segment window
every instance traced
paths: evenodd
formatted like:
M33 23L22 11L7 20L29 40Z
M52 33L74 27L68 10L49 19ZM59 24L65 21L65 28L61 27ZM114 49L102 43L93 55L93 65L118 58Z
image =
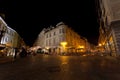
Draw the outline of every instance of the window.
M5 41L6 42L8 42L8 38L6 36Z
M61 33L61 29L59 29L59 33Z
M62 41L65 41L65 39L66 38L62 37Z
M55 31L54 34L55 35L56 35Z
M46 38L48 38L48 34L47 33Z
M51 33L50 32L49 37L51 37Z
M51 40L49 38L49 46L51 46Z
M62 33L64 33L64 28L60 29L62 30Z
M53 43L55 46L55 38L53 38Z
M106 16L105 21L106 26L108 26L108 20Z
M59 42L63 41L61 40L61 36L59 36Z

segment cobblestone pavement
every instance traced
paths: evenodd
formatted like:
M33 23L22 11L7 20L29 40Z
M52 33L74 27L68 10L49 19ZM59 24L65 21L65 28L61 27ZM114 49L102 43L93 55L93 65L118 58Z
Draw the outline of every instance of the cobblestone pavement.
M105 56L60 56L42 55L38 55L34 56L30 56L25 58L19 59L16 60L16 61L3 64L0 64L0 80L120 80L120 62L118 58L111 57L107 56L103 57Z
M7 62L12 62L14 60L13 57L0 57L0 64L9 63Z

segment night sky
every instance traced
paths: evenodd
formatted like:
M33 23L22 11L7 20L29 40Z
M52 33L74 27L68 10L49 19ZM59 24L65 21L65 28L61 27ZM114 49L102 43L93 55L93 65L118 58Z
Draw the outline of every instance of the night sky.
M89 42L93 43L93 44L97 45L97 43L99 32L99 26L97 22L97 16L96 11L95 4L94 0L83 0L75 2L60 1L56 1L50 2L44 0L44 2L40 0L36 1L37 0L30 0L27 2L24 1L26 0L0 0L0 13L4 13L5 15L5 21L8 25L9 26L17 31L21 37L22 37L26 44L32 46L32 45L40 32L43 28L46 28L50 26L51 25L55 25L59 22L61 21L65 22L68 26L72 27L72 29L82 36L87 38Z

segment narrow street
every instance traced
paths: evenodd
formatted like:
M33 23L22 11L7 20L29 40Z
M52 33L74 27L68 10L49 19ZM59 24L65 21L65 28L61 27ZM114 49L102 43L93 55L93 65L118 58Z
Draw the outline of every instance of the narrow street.
M2 64L0 66L0 80L120 80L120 61L113 57L105 56L59 56L53 55L55 56L47 55L43 55L39 54L35 56L29 56L25 58L17 59L16 61Z

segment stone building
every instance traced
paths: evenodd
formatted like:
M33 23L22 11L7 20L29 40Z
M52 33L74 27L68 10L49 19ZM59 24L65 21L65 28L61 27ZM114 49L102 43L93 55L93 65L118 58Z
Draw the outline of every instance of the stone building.
M72 28L68 27L68 25L67 25L62 22L58 23L54 28L54 26L50 26L49 28L44 28L40 33L38 36L38 37L35 42L33 46L39 46L43 49L47 49L49 53L56 54L60 54L64 53L67 54L81 52L85 52L87 47L86 45L87 41L86 39L82 39L80 35L75 32Z
M96 5L97 3L96 7L98 8L96 8L98 12L98 16L99 18L98 20L100 24L100 30L99 28L100 33L99 40L99 45L100 43L105 52L109 53L111 55L115 56L120 55L120 0L96 0Z
M25 45L25 43L20 36L15 30L8 26L6 22L5 23L4 18L3 20L1 16L0 18L0 45L5 45L4 48L5 49L0 50L0 55L3 54L4 55L5 53L5 57L7 54L7 56L12 55L10 56L14 56L15 48L20 48ZM4 51L8 50L7 51L7 52Z

